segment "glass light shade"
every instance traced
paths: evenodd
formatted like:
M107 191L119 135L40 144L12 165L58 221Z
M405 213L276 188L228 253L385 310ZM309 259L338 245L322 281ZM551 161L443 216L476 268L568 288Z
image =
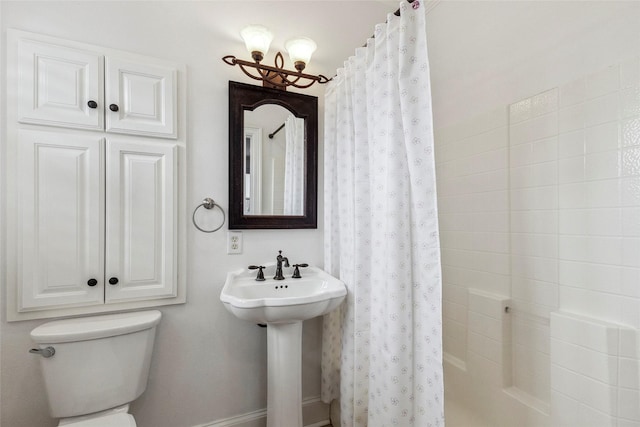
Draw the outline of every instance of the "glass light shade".
M273 39L273 35L266 27L258 25L251 25L244 28L240 33L245 43L247 49L252 55L256 52L260 52L264 57L268 51L270 44Z
M304 37L299 37L301 38L292 39L286 42L285 47L290 57L291 61L295 64L297 69L299 62L303 64L302 68L308 64L314 51L315 51L317 47L316 43L312 40Z

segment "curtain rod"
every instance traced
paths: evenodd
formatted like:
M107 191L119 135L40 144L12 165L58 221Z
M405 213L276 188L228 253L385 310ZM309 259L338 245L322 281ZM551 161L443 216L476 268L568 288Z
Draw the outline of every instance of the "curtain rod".
M394 13L395 16L401 16L401 11L399 7ZM408 3L412 3L416 0L407 0ZM371 38L375 38L375 35L372 35ZM365 44L361 47L366 47L366 42Z
M285 123L284 122L281 126L276 129L273 133L267 135L271 139L273 139L276 134L284 127L285 127Z
M401 14L400 8L398 8L394 13L395 16L400 16ZM416 0L407 0L410 4L414 2Z

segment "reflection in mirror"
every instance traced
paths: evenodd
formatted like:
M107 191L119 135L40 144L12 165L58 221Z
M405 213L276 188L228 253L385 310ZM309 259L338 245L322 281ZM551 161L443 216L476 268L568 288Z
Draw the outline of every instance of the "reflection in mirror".
M317 228L317 140L318 122L317 97L229 81L229 229L272 229Z
M245 143L244 170L244 215L304 215L305 149L305 135L304 120L296 117L283 107L275 104L267 104L259 107L252 111L244 111L244 139Z

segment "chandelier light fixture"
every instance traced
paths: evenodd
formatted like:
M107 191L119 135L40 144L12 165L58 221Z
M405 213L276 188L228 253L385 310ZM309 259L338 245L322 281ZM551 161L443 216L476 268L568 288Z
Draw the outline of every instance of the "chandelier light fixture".
M274 67L261 64L273 39L273 35L266 27L259 25L251 25L243 29L240 33L254 62L238 59L232 55L227 55L221 59L226 63L233 66L238 65L245 75L253 79L262 81L264 86L284 90L289 86L300 88L307 88L317 82L321 84L327 83L331 80L322 75L310 75L302 72L309 63L311 57L317 46L313 40L303 37L292 39L285 43L285 47L296 70L288 70L284 68L284 58L280 52L276 53Z

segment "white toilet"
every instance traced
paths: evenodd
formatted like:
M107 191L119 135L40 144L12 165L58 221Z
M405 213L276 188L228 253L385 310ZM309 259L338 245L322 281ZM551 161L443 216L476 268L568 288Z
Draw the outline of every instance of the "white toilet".
M135 427L136 423L132 415L128 413L129 403L138 398L146 388L156 329L161 317L161 311L151 310L53 321L37 327L30 334L39 347L30 351L41 355L41 366L52 417L60 418L59 426L80 427Z

